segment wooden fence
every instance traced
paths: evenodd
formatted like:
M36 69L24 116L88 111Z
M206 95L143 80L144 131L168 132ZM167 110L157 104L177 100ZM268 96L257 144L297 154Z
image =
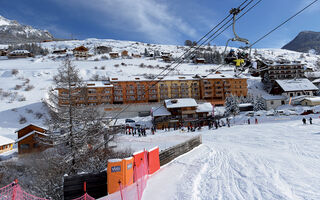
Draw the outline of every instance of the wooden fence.
M107 195L107 173L108 172L104 171L96 174L87 174L72 176L65 176L64 179L64 188L63 186L64 194L64 198L65 200L69 200L74 199L83 195L84 193L84 182L86 182L86 190L89 195L95 198L99 198Z
M194 148L198 146L202 143L202 140L201 135L199 135L185 142L172 147L163 151L161 151L159 155L160 159L160 166L162 166L168 163L179 156L184 154L190 151Z

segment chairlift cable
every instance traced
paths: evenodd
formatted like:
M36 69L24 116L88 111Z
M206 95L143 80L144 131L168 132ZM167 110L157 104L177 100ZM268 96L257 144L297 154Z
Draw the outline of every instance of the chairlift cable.
M275 31L288 22L301 13L314 4L319 0L315 0L309 4L290 17L279 25L270 31L266 34L264 35L249 46L250 48L262 40L273 32Z
M169 70L165 75L164 73L163 78L165 77L172 71L181 64L186 57L184 58L182 57L185 55L190 51L192 50L193 51L187 56L188 57L202 46L209 40L212 41L213 39L210 40L213 36L232 20L232 17L228 22L223 25L216 32L212 34L204 41L198 46L194 49L190 48L177 59L178 60L182 58L173 68L169 69L174 63L175 65L175 62L174 62L167 67L151 80L152 81L156 80L159 76L167 70L170 69ZM226 17L213 28L204 36L198 41L200 41L206 37L208 35L215 29L219 26L227 19L231 16L231 13L228 13L230 14ZM130 107L133 104L130 104L115 115L117 116L112 117L110 120L118 119L118 116ZM248 3L242 8L241 9L241 10L245 9L248 5L252 3L255 0L252 0ZM152 87L162 80L161 78L154 83L150 86ZM245 0L238 8L240 9L240 7L244 5L249 0ZM147 89L141 94L144 95L149 90ZM220 34L225 30L227 29L224 29ZM116 123L115 121L114 125Z

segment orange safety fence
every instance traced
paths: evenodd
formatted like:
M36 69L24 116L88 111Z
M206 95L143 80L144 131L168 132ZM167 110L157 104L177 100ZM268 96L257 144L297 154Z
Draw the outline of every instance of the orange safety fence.
M134 153L132 157L127 158L123 159L112 159L108 160L107 174L108 190L109 195L104 198L110 200L141 200L143 193L147 183L148 175L154 173L160 169L159 152L159 148L157 147L150 150L149 152L145 150L140 152ZM16 181L0 189L0 200L47 200L47 199L34 196L23 191L19 184L17 180ZM86 182L84 182L84 195L73 200L96 200L86 193Z
M26 192L22 190L21 186L19 185L17 180L14 181L14 182L4 187L0 188L0 199L3 200L48 200L44 198L37 197Z
M148 159L149 175L150 175L154 173L160 169L160 165L159 152L159 147L156 147L154 148L150 150L149 150L148 155Z

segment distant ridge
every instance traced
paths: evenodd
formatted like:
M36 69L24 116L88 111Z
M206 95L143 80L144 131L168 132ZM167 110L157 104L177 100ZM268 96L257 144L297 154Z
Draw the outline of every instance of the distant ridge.
M0 44L13 44L17 43L36 42L40 42L46 40L53 40L54 38L47 30L43 30L35 29L30 26L26 25L22 25L17 22L17 21L13 20L9 20L0 15Z
M305 31L301 32L290 42L281 48L283 49L290 50L307 53L311 50L316 50L314 51L318 54L320 54L320 32L308 31Z

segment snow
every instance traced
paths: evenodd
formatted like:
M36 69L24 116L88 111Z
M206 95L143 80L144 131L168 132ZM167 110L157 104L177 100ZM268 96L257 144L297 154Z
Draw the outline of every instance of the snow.
M152 107L152 116L154 117L165 116L169 116L172 114L162 105L159 107Z
M296 79L294 80L276 80L276 81L279 85L285 92L296 91L314 90L318 90L318 88L311 82L307 79Z
M320 97L308 97L304 99L307 100L311 102L320 102Z
M182 99L166 100L165 101L166 108L175 108L192 107L196 107L198 105L196 101L194 99L190 98L180 98ZM178 102L173 102L175 100Z
M267 123L255 125L243 125L221 128L217 130L204 130L201 132L203 144L187 154L181 156L164 166L155 174L150 176L142 199L164 200L181 199L302 199L320 199L320 167L320 157L319 153L320 149L319 131L320 119L314 119L314 125L302 125L300 118L299 120L276 122L278 123Z
M240 106L238 107L244 107L253 106L253 104L251 103L243 103L238 105Z
M12 54L26 54L31 53L29 51L25 50L15 50L9 53Z
M198 104L198 106L196 112L198 113L207 112L211 112L213 111L213 107L212 104L207 102L207 103Z
M117 162L121 162L123 160L121 159L108 159L108 162L112 163Z
M285 96L277 95L262 95L262 98L266 100L284 100L287 98Z
M0 135L0 146L1 146L9 144L13 144L15 141L9 138L5 137L4 137Z
M0 26L11 25L10 20L9 20L5 18L0 15Z
M44 136L48 136L46 134L35 131L33 131L31 132L16 140L16 143L32 135L36 133Z

